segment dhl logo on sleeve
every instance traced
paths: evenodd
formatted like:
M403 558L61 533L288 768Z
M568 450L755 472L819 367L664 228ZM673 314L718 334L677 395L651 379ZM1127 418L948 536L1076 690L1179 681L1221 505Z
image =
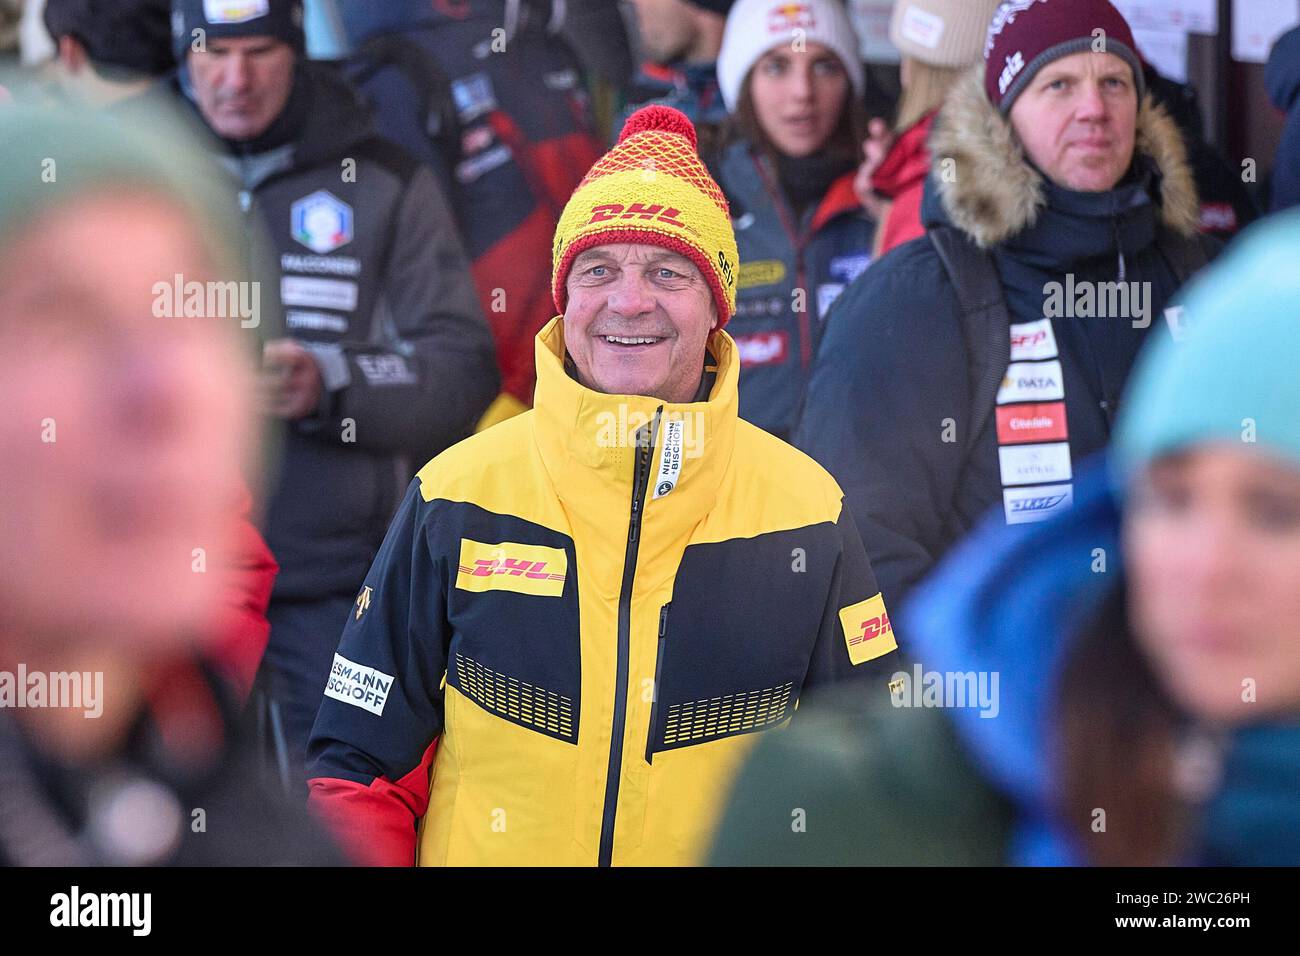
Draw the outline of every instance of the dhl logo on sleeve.
M897 645L882 595L878 593L871 598L841 610L839 615L852 664L856 665L868 662L896 649Z
M490 544L462 538L456 584L459 589L476 592L503 590L543 597L558 597L562 595L567 572L567 554L561 549L507 542Z

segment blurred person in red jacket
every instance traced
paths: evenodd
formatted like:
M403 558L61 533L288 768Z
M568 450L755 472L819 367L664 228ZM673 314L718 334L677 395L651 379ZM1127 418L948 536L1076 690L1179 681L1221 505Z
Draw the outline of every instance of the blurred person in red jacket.
M865 158L854 185L860 199L879 224L873 256L878 258L897 246L925 234L920 212L925 180L932 164L927 143L934 119L947 94L964 69L981 60L987 29L999 0L896 0L890 26L890 40L902 53L900 72L902 90L892 131L882 119L871 120L869 137L863 144Z
M510 0L339 0L336 9L356 52L351 78L372 106L377 130L437 171L453 209L469 258L480 303L492 329L502 380L501 392L480 423L481 428L514 415L532 405L535 381L534 336L553 316L548 263L555 228L566 201L606 145L597 133L583 70L593 47L617 48L627 43L616 5L591 2L556 4ZM603 24L598 42L577 43Z

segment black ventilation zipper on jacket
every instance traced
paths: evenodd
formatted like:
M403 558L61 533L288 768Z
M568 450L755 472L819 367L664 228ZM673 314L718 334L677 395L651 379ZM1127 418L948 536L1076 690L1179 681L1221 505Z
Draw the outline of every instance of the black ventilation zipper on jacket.
M655 732L657 716L659 711L659 698L666 641L666 632L667 620L671 605L671 601L662 606L660 613L658 636L658 645L654 677L652 706L647 737L646 756L646 764L652 764L655 739Z
M649 481L651 453L656 442L663 406L656 409L652 423L637 433L637 451L634 467L630 517L623 575L617 614L617 652L614 712L598 860L599 866L611 866L615 821L621 776L623 741L625 727L630 647L630 615L635 569L639 550L640 528Z

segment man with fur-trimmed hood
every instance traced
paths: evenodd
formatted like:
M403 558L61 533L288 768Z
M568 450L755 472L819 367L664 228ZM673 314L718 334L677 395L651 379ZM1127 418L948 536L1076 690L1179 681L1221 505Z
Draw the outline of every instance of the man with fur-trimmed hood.
M1001 4L990 25L983 62L951 91L931 136L932 170L921 212L929 234L895 249L845 291L830 315L795 441L838 477L888 600L895 604L966 530L995 505L1012 524L1043 520L1072 506L1074 469L1107 443L1129 369L1144 340L1177 322L1165 307L1180 286L1213 252L1213 241L1199 238L1196 188L1176 125L1147 95L1130 27L1108 0L1015 0Z

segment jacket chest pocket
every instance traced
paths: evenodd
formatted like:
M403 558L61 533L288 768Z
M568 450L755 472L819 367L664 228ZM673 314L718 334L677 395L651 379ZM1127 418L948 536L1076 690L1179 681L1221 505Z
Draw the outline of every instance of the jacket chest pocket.
M570 548L507 542L496 543L463 538L454 586L449 593L447 612L453 634L448 651L448 683L464 697L490 715L543 735L576 745L578 736L581 666L577 585Z
M802 560L785 533L687 548L670 603L660 609L655 671L655 686L645 758L651 765L657 753L777 727L793 714L821 626L830 575L797 570ZM773 581L776 572L789 581Z

